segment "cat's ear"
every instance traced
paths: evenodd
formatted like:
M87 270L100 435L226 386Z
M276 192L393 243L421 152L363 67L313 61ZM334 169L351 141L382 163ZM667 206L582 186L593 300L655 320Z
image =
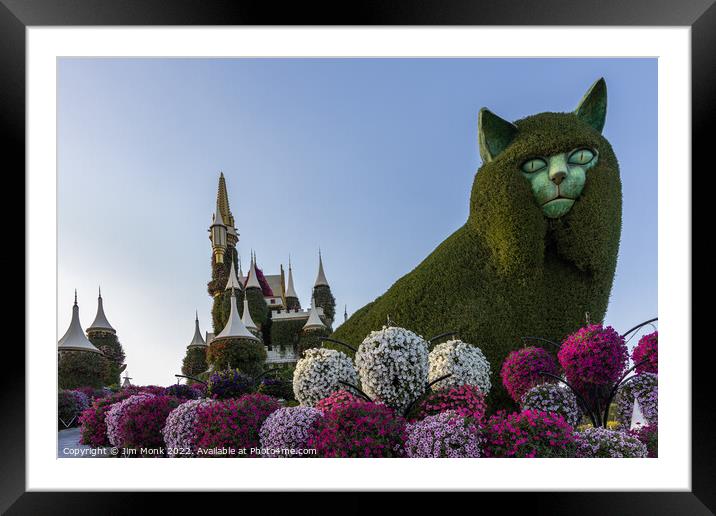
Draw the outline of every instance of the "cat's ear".
M593 84L584 96L574 113L579 118L591 126L598 131L601 132L605 124L607 105L607 91L605 79L600 78Z
M486 108L482 108L479 113L478 118L478 136L480 155L484 163L494 160L513 140L518 130L516 126L494 114Z

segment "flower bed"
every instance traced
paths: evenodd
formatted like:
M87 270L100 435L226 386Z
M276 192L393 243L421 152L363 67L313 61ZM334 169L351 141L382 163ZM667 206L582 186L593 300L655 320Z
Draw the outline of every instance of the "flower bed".
M416 409L411 411L409 418L412 421L418 420L444 412L449 411L453 411L463 417L469 417L481 424L485 415L486 407L485 396L478 386L470 385L462 385L460 386L437 390L426 395L421 401L416 404Z
M624 432L609 430L605 428L593 428L591 427L575 434L576 440L576 457L583 458L637 458L646 457L648 453L647 448L639 439Z
M573 431L561 415L533 410L526 410L519 413L507 414L503 412L499 412L490 418L485 428L486 438L486 446L485 455L489 457L523 457L534 458L571 457L574 447Z
M547 376L539 374L545 372L555 375L559 373L557 365L553 357L544 349L537 347L526 347L512 352L504 360L501 370L501 376L503 384L513 400L519 403L523 395L534 386L554 380Z
M480 457L482 440L477 422L471 418L466 418L459 415L454 411L446 411L435 415L429 416L420 421L407 425L406 430L405 453L407 457L414 458L444 457L451 458Z
M489 393L491 386L490 378L491 372L490 365L485 356L479 348L459 340L450 340L436 346L429 354L429 368L428 381L432 382L446 375L452 375L434 384L434 388L456 387L464 385L471 385L478 386L485 395Z
M157 396L149 394L138 394L130 397L115 405L108 411L106 420L108 437L112 445L121 448L125 456L133 457L146 456L162 456L164 440L162 432L169 414L181 403L178 398L167 396Z
M198 411L200 407L204 407L216 402L215 400L207 399L192 399L184 402L177 406L167 417L162 433L163 438L167 448L167 455L171 457L177 456L182 457L195 456L196 450Z
M314 348L304 351L304 357L297 362L294 372L293 381L293 390L296 398L302 406L313 406L320 400L331 395L335 391L347 388L340 381L348 382L354 386L357 382L357 374L352 362L348 356L337 350L318 348Z
M261 427L260 432L260 439L261 447L267 450L268 456L275 457L302 457L294 452L298 450L304 450L308 448L309 435L319 418L323 416L321 411L311 407L296 406L281 408L270 414Z
M362 401L358 401L347 404L327 413L317 421L306 446L316 449L319 457L399 457L404 455L403 446L405 439L405 420L385 405Z

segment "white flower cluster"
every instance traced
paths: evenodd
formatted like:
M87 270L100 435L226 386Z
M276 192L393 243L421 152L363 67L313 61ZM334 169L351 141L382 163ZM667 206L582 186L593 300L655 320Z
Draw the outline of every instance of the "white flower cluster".
M395 410L402 411L425 391L428 371L428 344L423 338L408 330L397 327L385 327L381 330L372 332L364 339L355 356L356 367L361 380L362 388L371 399L382 402Z
M436 346L429 354L429 373L428 377L429 383L448 374L453 375L435 384L432 389L455 387L466 385L473 385L478 387L486 396L491 388L490 376L491 372L490 364L481 350L477 347L459 340L450 340Z
M297 400L304 406L313 406L320 400L339 390L348 390L348 388L339 381L344 381L356 386L358 380L355 368L350 358L345 354L336 350L320 348L311 348L304 351L304 357L297 362L293 377L293 389Z

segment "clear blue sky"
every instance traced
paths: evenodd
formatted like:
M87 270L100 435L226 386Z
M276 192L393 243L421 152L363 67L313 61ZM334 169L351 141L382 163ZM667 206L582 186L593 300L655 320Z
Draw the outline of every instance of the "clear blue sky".
M218 172L226 174L231 206L240 234L239 252L246 257L253 248L265 273L276 273L291 253L298 294L306 305L316 275L318 247L322 247L326 272L341 314L346 303L349 314L384 292L394 281L414 267L467 219L469 194L475 172L481 164L477 147L477 112L483 105L511 121L541 111L571 111L594 80L603 75L608 84L609 106L604 134L611 141L621 166L624 202L622 239L616 277L606 321L622 331L657 314L657 60L650 59L60 59L58 69L58 336L63 334L69 322L74 288L78 288L82 326L87 327L95 317L97 285L101 283L107 317L115 327L127 354L128 371L136 384L172 384L193 333L194 310L198 308L202 331L210 328L210 299L205 288L210 275L210 245L207 231L214 208Z

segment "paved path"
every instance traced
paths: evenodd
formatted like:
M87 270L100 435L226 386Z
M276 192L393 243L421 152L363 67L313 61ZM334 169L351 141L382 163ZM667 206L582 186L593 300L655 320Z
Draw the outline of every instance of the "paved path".
M80 431L79 427L75 427L58 431L58 447L57 458L82 458L103 457L102 451L93 448L79 443L80 437Z

